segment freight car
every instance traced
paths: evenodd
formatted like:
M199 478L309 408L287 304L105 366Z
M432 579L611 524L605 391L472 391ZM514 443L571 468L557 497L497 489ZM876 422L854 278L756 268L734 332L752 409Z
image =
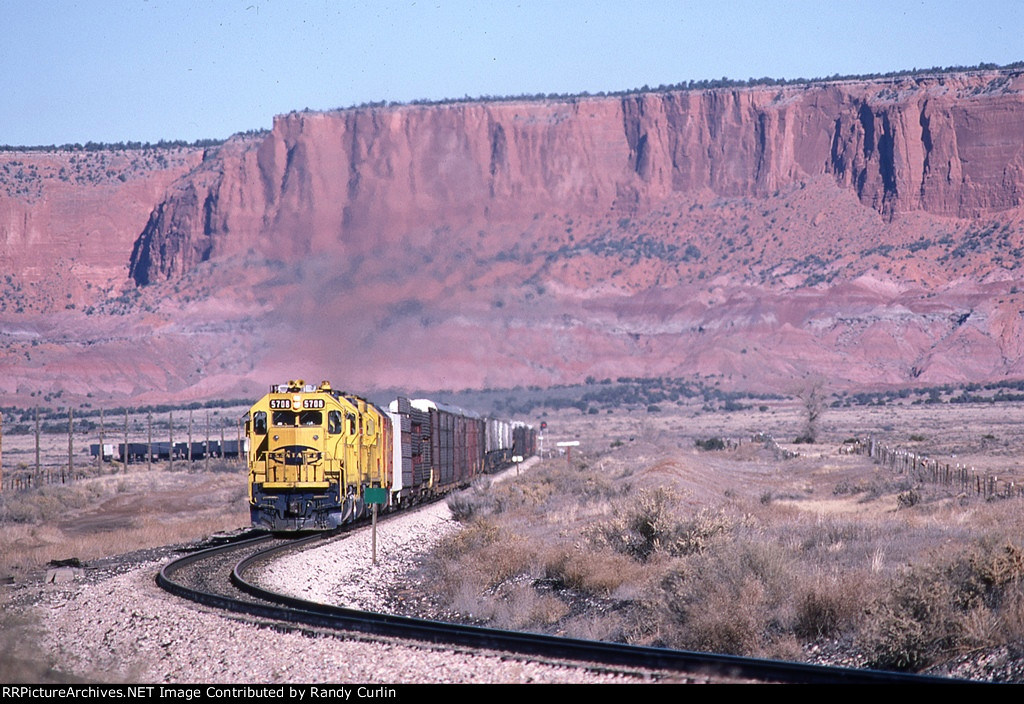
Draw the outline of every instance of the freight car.
M485 423L478 415L456 407L437 403L424 399L411 400L400 398L390 403L389 412L395 428L393 463L395 470L391 488L393 497L399 501L406 501L466 484L474 477L482 473L484 468Z
M537 444L537 436L536 431L533 427L521 422L513 423L513 446L512 453L514 457L523 458L530 457L536 454Z
M362 398L333 389L328 381L316 386L297 380L276 386L250 409L247 420L250 509L253 526L276 531L328 530L363 516L367 509L366 489L386 489L386 507L397 507L465 485L499 459L513 452L516 428L504 421L485 419L472 412L423 399L395 399L386 412ZM493 431L496 438L506 431L506 440L495 440L493 446L488 436Z
M513 424L506 420L488 418L486 422L485 449L485 472L494 472L509 465L512 461L513 453Z
M211 440L191 442L191 456L188 442L177 442L173 444L163 441L155 441L151 443L137 442L127 443L103 443L103 460L124 462L126 449L129 462L144 462L150 458L154 460L183 459L204 460L209 449L210 457L230 459L239 457L239 440ZM90 444L90 456L94 458L98 456L101 447L98 443ZM241 442L241 453L246 452L246 440Z

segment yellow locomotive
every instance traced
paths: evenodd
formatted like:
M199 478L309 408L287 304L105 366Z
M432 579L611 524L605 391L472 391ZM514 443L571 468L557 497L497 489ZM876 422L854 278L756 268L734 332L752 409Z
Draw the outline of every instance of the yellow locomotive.
M516 455L527 456L534 454L536 433L524 424L490 418L430 400L399 397L391 402L388 413L362 398L334 390L326 380L314 387L300 379L270 387L270 392L250 408L247 423L250 510L253 526L274 531L330 530L365 515L368 489L377 489L375 499L385 495L387 506L397 507L435 496L468 484L476 475L506 466Z
M277 531L320 530L331 529L362 516L366 508L364 493L370 487L391 487L393 474L392 425L388 415L364 399L334 390L326 380L317 386L308 385L302 380L294 380L282 385L273 385L268 393L250 409L245 429L250 440L248 457L250 506L253 526Z

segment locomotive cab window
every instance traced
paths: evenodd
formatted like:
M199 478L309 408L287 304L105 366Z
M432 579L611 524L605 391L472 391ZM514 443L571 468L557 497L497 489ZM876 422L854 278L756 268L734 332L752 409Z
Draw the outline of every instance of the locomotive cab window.
M333 410L328 412L328 432L331 434L338 434L342 432L342 420L340 411Z
M296 414L289 411L274 411L272 417L274 426L294 426L295 424Z
M299 425L308 427L309 426L321 426L323 422L322 417L322 413L319 411L304 411L299 414Z
M257 411L252 415L253 429L253 433L262 435L267 433L267 415L265 411Z

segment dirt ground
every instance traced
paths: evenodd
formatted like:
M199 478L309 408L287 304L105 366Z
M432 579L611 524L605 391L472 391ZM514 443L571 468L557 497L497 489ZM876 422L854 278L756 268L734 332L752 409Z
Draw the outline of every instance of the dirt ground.
M658 569L695 564L685 599L717 598L730 606L701 606L700 614L726 614L738 609L743 633L753 644L737 645L687 640L692 634L663 629L668 646L750 653L789 659L808 657L790 635L764 643L759 620L770 613L788 623L802 603L797 593L839 600L840 613L868 613L867 605L885 597L879 586L926 560L968 549L986 535L1018 534L1021 499L994 501L959 495L945 487L921 487L911 508L901 500L908 481L864 455L843 452L853 438L874 440L945 462L974 465L976 471L1024 480L1018 458L1024 446L1024 404L832 408L825 413L816 444L792 443L804 428L803 412L797 403L769 402L744 410L707 412L696 406L667 408L654 414L643 411L583 414L573 409L528 420L537 426L543 419L548 425L542 444L546 459L522 475L526 478L550 466L565 467L554 484L522 486L523 495L542 502L545 491L567 497L542 520L520 520L498 554L542 558L557 566L577 553L595 525L608 524L650 490L666 487L679 499L677 520L720 520L737 530L720 545L722 552L628 564L640 581L623 583L601 598L586 597L586 586L569 606L516 581L508 607L513 627L527 604L574 637L620 637L625 623L601 609L611 601L661 604L649 585L665 584ZM246 470L236 463L221 463L204 472L205 463L175 463L174 472L165 464L131 466L103 465L101 476L0 497L0 579L15 584L42 578L50 560L79 560L88 567L105 558L194 541L221 532L247 528ZM747 554L762 556L776 578L762 583L740 574L736 595L729 591L727 568ZM621 575L628 558L604 551L581 573L585 584ZM863 647L849 655L837 639L827 662L862 665L871 649L873 626L849 626L856 629ZM483 614L479 594L497 592L473 587L460 596L440 598L452 613ZM565 483L592 483L601 499L586 498L577 506ZM690 622L715 632L736 628L736 624L691 615ZM719 438L728 448L721 451L699 449L694 443ZM710 594L703 594L700 575L709 570L716 580ZM567 547L543 546L535 534L554 535ZM1010 657L1003 680L1019 681ZM558 442L576 441L570 459ZM654 615L644 620L682 626ZM597 603L596 615L576 606ZM752 547L753 534L761 535L763 548Z
M639 411L592 415L571 411L545 418L549 427L543 441L545 455L565 457L566 449L557 447L558 442L577 441L581 444L571 449L574 458L589 457L599 467L613 472L625 461L642 474L644 483L673 485L682 491L693 508L718 506L727 497L745 497L752 502L768 500L819 516L892 517L900 508L897 491L866 491L899 481L890 468L881 467L866 456L842 452L850 439L873 439L888 447L910 451L942 464L971 466L978 474L1021 483L1024 477L1024 404L959 404L832 408L825 411L816 444L794 444L805 425L805 412L797 402L767 402L765 411L756 406L743 411L706 413L695 405L654 413ZM695 441L721 438L732 446L728 452L710 452L697 449ZM766 449L764 442L751 440L757 434L773 436L780 450L795 453L796 457L782 460L779 452ZM933 508L954 502L954 495L933 498Z
M717 437L745 443L758 432L773 436L782 447L809 457L833 456L844 441L852 438L873 439L888 446L906 449L945 462L966 464L999 475L1024 477L1024 462L1020 458L1024 443L1024 403L861 406L827 409L822 419L817 444L798 445L791 442L802 432L805 422L804 412L797 402L767 401L764 412L757 407L735 412L704 412L697 406L683 406L653 414L642 410L595 415L567 411L556 417L542 418L548 422L545 451L557 451L557 442L580 440L580 451L593 453L609 449L614 441L664 452L674 447L686 451L693 450L695 440Z
M1020 539L1022 498L997 498L847 451L866 439L945 464L969 464L979 473L1022 479L1018 458L1024 437L1017 420L1024 409L1020 404L828 408L815 444L792 442L804 432L804 415L796 403L767 402L742 411L724 412L682 407L660 412L550 413L544 444L546 459L515 486L469 495L458 507L466 528L426 563L431 582L445 587L436 604L442 613L468 622L668 647L857 666L920 670L1017 683L1024 675L1018 666L1021 640Z

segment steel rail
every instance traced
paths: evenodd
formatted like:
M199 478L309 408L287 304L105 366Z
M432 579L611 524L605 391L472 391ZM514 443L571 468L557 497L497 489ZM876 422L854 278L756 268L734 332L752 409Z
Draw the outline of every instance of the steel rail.
M231 580L238 588L255 597L290 607L299 619L310 618L304 623L421 641L614 666L673 671L745 679L792 683L887 683L949 683L956 680L925 675L819 665L578 639L450 623L417 618L361 611L339 606L323 604L273 592L246 580L243 575L248 568L292 547L283 544L240 560L232 572Z

